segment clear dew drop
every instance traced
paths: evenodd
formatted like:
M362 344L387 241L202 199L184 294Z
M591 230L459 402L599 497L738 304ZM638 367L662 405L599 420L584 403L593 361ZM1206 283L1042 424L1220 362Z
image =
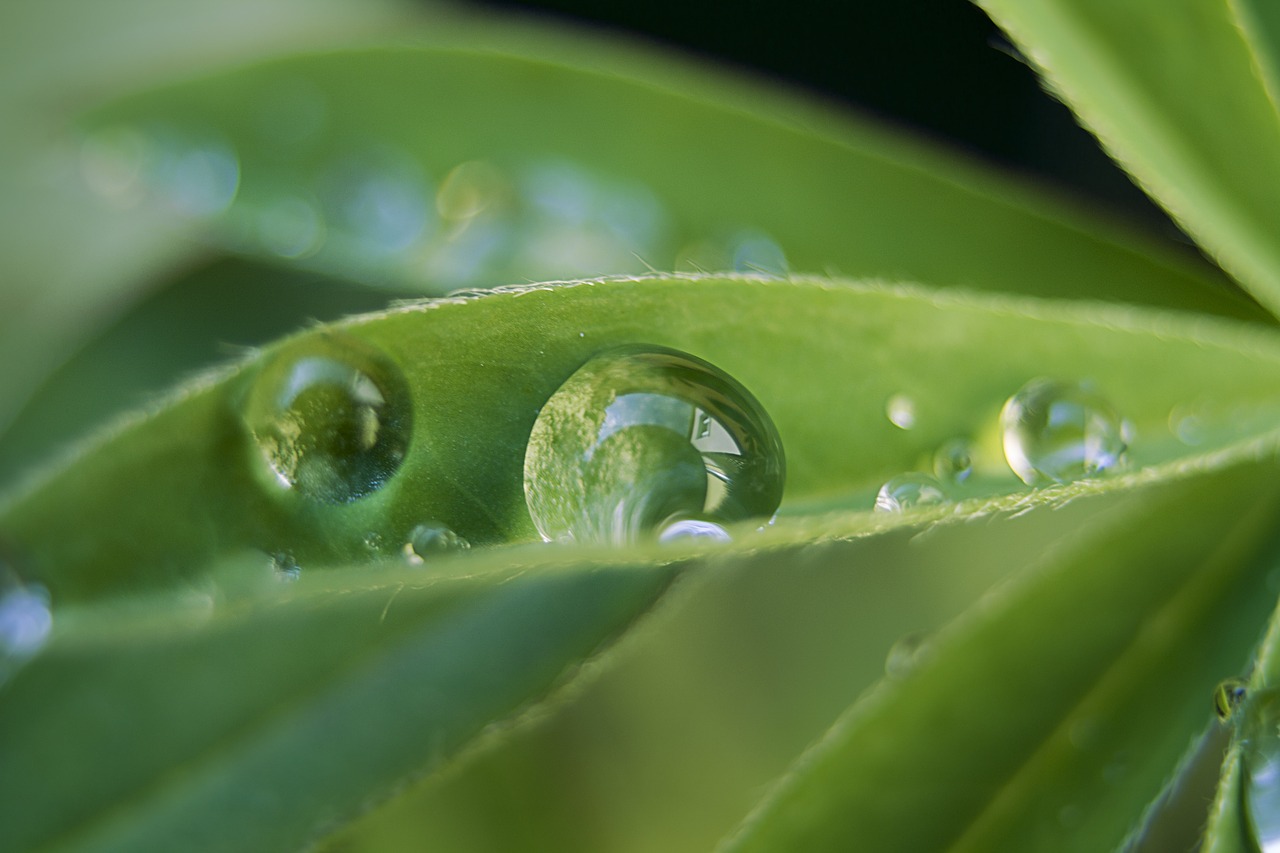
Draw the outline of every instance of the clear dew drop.
M1000 416L1004 453L1012 471L1028 485L1042 485L1053 482L1061 483L1106 472L1123 465L1127 451L1124 422L1104 397L1081 384L1041 378L1030 381L1006 401Z
M933 466L936 477L943 482L959 483L965 481L973 472L972 449L970 443L963 439L952 439L941 445L934 455Z
M451 529L438 523L426 523L415 526L403 548L406 561L413 565L420 565L426 561L444 554L470 549L470 543Z
M394 363L370 346L347 336L329 333L286 347L267 363L258 375L246 401L244 416L252 441L255 462L267 484L321 503L336 504L351 502L376 490L396 472L407 451L413 422L408 384Z
M877 495L874 509L878 512L900 512L913 507L935 505L946 502L947 498L941 483L931 475L915 472L910 472L893 477L882 486Z
M1240 728L1238 732L1242 753L1244 802L1248 828L1261 851L1280 851L1280 690L1269 689L1249 696L1242 708Z
M629 346L606 352L588 361L551 396L535 422L525 455L524 484L527 505L536 527L545 540L623 544L683 522L677 531L692 531L691 522L712 522L719 526L746 519L770 517L780 504L786 474L782 443L767 413L743 386L715 366L686 353L655 346Z

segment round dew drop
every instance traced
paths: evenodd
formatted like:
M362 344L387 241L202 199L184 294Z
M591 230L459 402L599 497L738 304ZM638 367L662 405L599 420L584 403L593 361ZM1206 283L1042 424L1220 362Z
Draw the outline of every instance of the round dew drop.
M583 365L549 399L534 424L525 454L524 487L529 513L544 540L624 544L661 532L663 540L697 534L719 538L709 529L679 522L710 522L717 526L773 514L780 502L786 475L782 443L768 414L743 386L715 366L688 354L656 346L627 346L600 354Z
M874 509L878 512L900 512L912 507L934 505L946 502L946 495L940 482L934 477L923 473L909 472L892 478L883 485L877 495Z
M263 479L271 486L327 505L352 502L378 489L396 472L408 450L412 425L412 408L407 382L395 364L381 352L359 340L335 333L327 333L284 348L260 371L247 399L243 416L252 439L254 461Z
M1115 469L1124 463L1127 447L1124 422L1104 397L1078 383L1036 378L1025 385L1006 401L1000 416L1004 453L1012 471L1028 485L1043 485L1051 482L1062 483Z
M967 440L957 438L945 442L935 453L933 464L934 473L941 482L959 483L965 481L972 473L973 469L971 445Z

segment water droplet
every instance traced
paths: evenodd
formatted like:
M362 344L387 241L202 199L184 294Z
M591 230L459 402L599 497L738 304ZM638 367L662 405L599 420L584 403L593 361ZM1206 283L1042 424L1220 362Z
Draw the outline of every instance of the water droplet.
M149 170L150 176L178 211L189 216L210 217L220 214L229 207L237 194L240 178L240 166L237 154L228 144L212 137L201 139L183 138L160 131L153 139L156 144L153 170Z
M942 504L946 501L946 495L940 482L931 475L915 472L909 472L890 479L878 491L874 509L879 512L900 512L913 507Z
M1122 420L1102 396L1080 384L1046 379L1034 379L1007 400L1001 413L1001 426L1005 456L1012 471L1028 485L1040 485L1050 482L1064 482L1105 472L1122 465L1127 447L1122 434Z
M379 533L375 531L370 531L364 536L363 541L365 548L371 552L376 553L380 552L383 548L384 542L383 536Z
M1206 438L1206 429L1202 418L1197 408L1179 404L1171 409L1168 420L1168 424L1170 431L1178 440L1187 445L1194 446L1202 444Z
M784 252L780 245L765 233L753 230L744 230L731 238L729 253L733 270L740 272L754 272L781 277L788 275L788 263Z
M470 543L446 526L435 523L419 524L412 530L403 550L406 560L413 565L420 565L425 561L442 554L470 549Z
M915 632L904 636L894 643L887 654L885 662L885 671L888 676L894 678L901 678L905 676L927 657L930 651L930 644L931 634L927 632Z
M142 197L141 181L148 154L147 139L137 128L121 126L96 131L83 141L80 153L81 172L87 184L102 196L128 205L135 203Z
M322 246L324 234L324 224L315 206L303 199L294 197L282 197L265 204L258 214L258 232L261 243L269 251L282 258L297 259L314 254Z
M436 208L441 218L459 222L472 219L499 202L506 190L505 180L496 167L486 161L473 160L462 163L452 169L441 183L436 196Z
M904 430L910 430L915 426L916 420L915 404L912 399L902 394L898 394L889 398L886 404L886 414L891 423Z
M321 195L326 201L326 218L341 249L373 262L384 261L409 253L425 241L435 225L435 211L432 202L433 191L413 159L395 148L384 146L358 152L340 161L323 180Z
M1241 747L1243 774L1244 802L1248 825L1259 848L1264 851L1280 850L1280 690L1268 689L1250 695L1243 707L1241 727L1238 731Z
M1214 694L1214 708L1219 719L1225 722L1230 719L1236 710L1245 699L1247 690L1247 681L1240 678L1230 678L1221 682L1216 688Z
M731 536L725 528L713 522L694 519L679 519L665 526L659 535L659 542L666 543L693 539L706 542L731 542Z
M0 683L4 682L13 671L40 651L49 637L53 622L49 596L42 586L22 584L10 570L0 565Z
M270 556L271 567L274 571L277 578L284 581L294 581L300 578L301 568L295 557L287 552L277 552Z
M768 414L745 388L718 368L694 356L657 346L627 346L607 352L590 360L567 380L545 404L533 428L525 456L524 483L529 512L544 540L625 543L682 520L712 521L721 524L771 515L780 503L786 470L781 442Z
M396 471L406 454L411 433L412 413L408 385L399 369L384 355L363 342L332 332L306 338L280 351L259 371L245 408L245 419L268 482L316 501L331 504L351 502L378 489Z
M944 443L935 454L933 462L934 473L940 481L957 483L962 482L970 476L973 469L971 444L963 439L953 439Z

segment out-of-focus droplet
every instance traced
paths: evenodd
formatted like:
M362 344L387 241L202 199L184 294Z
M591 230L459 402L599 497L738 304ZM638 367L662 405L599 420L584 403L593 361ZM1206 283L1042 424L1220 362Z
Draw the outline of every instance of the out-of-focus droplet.
M1078 383L1047 379L1035 379L1025 385L1007 400L1001 413L1001 426L1005 456L1012 471L1029 486L1053 482L1061 483L1110 471L1123 464L1127 447L1123 437L1123 421L1104 397Z
M336 333L326 333L286 346L264 366L254 382L243 413L252 439L253 455L273 486L321 503L336 504L351 502L378 489L395 473L406 455L412 430L412 409L407 382L398 367L386 356L364 342Z
M931 634L927 632L915 632L904 636L894 643L886 656L885 667L886 675L892 678L903 678L913 670L929 653Z
M916 411L914 401L908 396L904 394L895 394L886 401L886 416L893 425L904 430L913 429L916 423Z
M885 483L878 492L874 509L878 512L900 512L914 507L940 504L947 502L946 494L940 482L931 475L917 472L909 472L894 477Z
M323 244L325 225L316 206L306 200L296 197L281 197L263 206L258 215L258 226L259 240L267 250L282 258L295 259L306 257L316 253Z
M973 469L972 454L972 448L969 442L963 439L952 439L941 445L934 455L933 466L935 474L941 482L959 483L965 481L971 474Z
M470 543L451 529L435 522L417 525L411 532L403 550L407 562L414 565L419 565L430 559L444 554L470 549Z
M12 672L40 651L47 641L54 625L48 592L42 586L21 583L8 567L0 565L0 684L4 683Z
M297 560L290 552L275 552L270 557L271 567L278 579L284 581L295 581L301 577L301 567Z
M767 413L744 387L713 365L685 353L656 346L629 346L603 353L584 364L548 399L533 428L526 451L524 485L529 512L544 540L625 543L660 531L679 521L707 521L721 524L771 515L780 503L786 471L781 442Z

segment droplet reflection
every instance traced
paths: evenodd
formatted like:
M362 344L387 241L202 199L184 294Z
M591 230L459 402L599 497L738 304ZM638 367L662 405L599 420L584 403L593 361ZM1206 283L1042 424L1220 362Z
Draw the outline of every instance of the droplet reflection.
M525 457L525 494L531 517L544 539L624 544L686 520L721 524L773 514L781 499L785 471L782 446L769 416L745 388L713 365L687 354L664 348L632 346L609 351L587 362L560 387L543 408L533 428ZM696 525L677 527L672 536L700 529Z

